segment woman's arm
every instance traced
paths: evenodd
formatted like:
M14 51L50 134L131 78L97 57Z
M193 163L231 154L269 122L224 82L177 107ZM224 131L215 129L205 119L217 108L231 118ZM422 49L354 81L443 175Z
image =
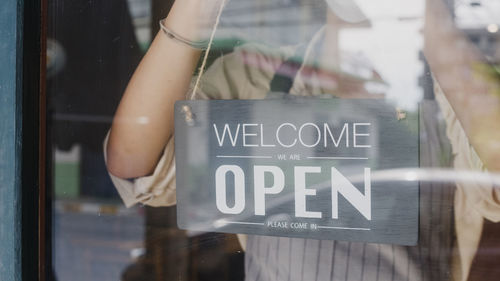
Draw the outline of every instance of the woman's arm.
M130 178L144 176L151 173L160 157L166 143L173 133L174 119L173 109L175 101L184 99L188 90L192 75L200 55L200 51L167 37L160 30L132 77L123 96L116 113L112 124L107 151L107 167L111 174L123 178ZM200 9L206 9L207 2L219 2L207 0L180 0L175 2L165 22L167 27L183 37L197 40L201 23Z

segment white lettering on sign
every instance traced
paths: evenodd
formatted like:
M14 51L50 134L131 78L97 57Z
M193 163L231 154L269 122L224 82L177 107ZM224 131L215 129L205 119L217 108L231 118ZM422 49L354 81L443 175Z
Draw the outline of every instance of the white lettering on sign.
M316 147L319 143L321 140L321 134L320 129L316 124L312 123L306 123L302 125L299 130L299 138L300 142L303 146L311 148L312 147ZM315 128L317 132L317 138L316 142L313 143L315 144L306 144L303 140L303 129L307 126L311 126Z
M358 136L369 137L369 134L367 133L357 133L357 127L360 126L369 126L372 124L368 123L354 123L353 126L353 142L354 147L358 147L367 148L371 147L371 145L363 145L357 144L357 140Z
M225 214L241 214L245 208L245 177L244 172L238 165L223 165L217 168L215 177L216 183L216 206L219 211ZM371 220L371 175L370 168L364 168L364 194L359 191L353 184L334 167L331 167L331 195L332 219L338 219L338 194L340 194L368 220ZM280 193L284 190L285 184L285 176L283 170L277 166L271 166L255 165L253 170L254 172L254 201L255 215L266 216L266 195L275 195ZM316 174L321 173L321 167L313 166L294 166L295 208L295 216L305 218L322 218L322 212L308 210L306 203L307 196L316 196L316 190L311 188L307 188L306 178L307 174ZM229 207L227 203L227 188L226 179L228 173L232 173L234 177L234 196L235 202L233 207ZM273 182L271 186L266 186L265 177L266 173L271 173Z
M245 206L245 183L244 172L239 166L235 165L221 165L216 171L215 182L216 180L216 205L219 210L223 213L228 214L240 214L244 210ZM226 177L228 172L231 172L234 176L234 191L235 203L233 207L229 207L227 204L227 197L226 199L227 190Z
M261 146L264 147L275 147L275 144L264 144L264 129L263 124L260 124L260 128L261 134L260 133L261 141Z
M353 141L353 147L358 148L370 148L369 138L370 136L369 129L372 123L343 123L342 127L334 128L328 123L323 123L320 125L310 122L297 126L291 123L283 123L276 127L273 141L268 139L269 143L265 143L264 133L266 129L264 124L240 123L234 125L224 124L222 133L215 122L213 126L219 147L223 146L227 143L233 147L240 143L244 147L275 147L278 145L285 148L290 148L299 144L304 147L311 148L319 146L327 147L332 145L338 148L342 142L345 147L350 147L350 137ZM270 129L267 128L268 134Z
M259 125L257 124L243 124L243 146L246 147L256 147L259 145L257 144L248 144L247 142L247 138L248 136L252 136L254 137L259 135L255 133L248 133L247 131L247 127L252 127L250 126L256 127Z
M371 193L370 168L364 168L364 195L346 178L335 168L333 166L331 169L332 195L332 219L338 219L338 193L342 194L344 198L362 214L367 220L371 220Z
M279 167L275 166L254 166L254 189L255 215L265 215L265 194L279 194L284 188L285 184L284 179L285 179L283 171ZM274 182L271 187L265 187L265 173L271 173L273 177Z
M281 142L279 135L280 131L284 126L288 126L292 127L296 132L297 130L296 126L290 123L283 123L277 128L276 133L276 139L281 146L289 148L295 145L297 141L297 139L293 139L295 140L289 145L286 145Z
M224 127L222 135L222 138L220 138L219 133L217 129L217 125L215 124L213 124L218 142L219 142L219 146L223 146L224 141L226 134L227 131L232 145L233 147L236 146L237 139L238 137L238 133L240 128L240 124L237 126L235 134L234 132L234 137L231 133L231 130L228 124L225 124Z
M332 134L330 127L328 124L324 124L324 147L327 147L327 131L335 147L338 147L342 138L342 137L344 134L345 131L346 133L345 142L345 146L348 147L349 147L349 137L348 139L349 131L349 127L347 123L344 123L344 125L340 134L337 140L336 141L334 137Z
M322 212L317 212L307 211L306 204L306 196L312 196L316 195L316 190L312 189L307 189L306 184L306 173L321 173L321 167L311 167L301 166L294 168L295 184L295 214L297 217L314 218L322 218Z
M288 227L288 222L286 221L268 221L267 223L267 227L276 228L281 228L285 229L290 227Z

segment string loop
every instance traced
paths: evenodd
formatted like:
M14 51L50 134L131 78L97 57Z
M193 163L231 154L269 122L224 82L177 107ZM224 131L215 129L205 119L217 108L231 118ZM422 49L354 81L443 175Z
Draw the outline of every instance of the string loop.
M188 99L193 100L197 91L198 90L200 81L207 63L209 53L212 46L213 40L214 40L216 31L219 24L223 9L227 0L222 0L213 29L212 30L208 44L203 59L201 67L200 65L199 73L198 75L190 97Z

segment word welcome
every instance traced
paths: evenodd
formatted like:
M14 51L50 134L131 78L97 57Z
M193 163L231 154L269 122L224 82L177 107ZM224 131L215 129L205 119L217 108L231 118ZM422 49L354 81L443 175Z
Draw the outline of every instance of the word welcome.
M222 165L217 168L215 173L216 189L216 205L218 210L225 214L241 214L245 209L246 202L245 193L246 185L244 172L242 168L236 165ZM370 168L364 168L364 194L359 191L355 186L334 167L331 167L331 214L332 219L338 219L338 194L340 194L368 220L371 220L371 175ZM270 166L256 165L253 167L254 181L254 208L255 215L265 216L266 212L266 195L271 194L279 194L284 190L285 184L285 176L283 170L277 166ZM306 203L306 197L311 196L316 196L316 189L306 187L306 178L308 174L321 173L321 167L313 166L296 166L294 169L294 188L295 210L295 217L310 218L323 218L322 212L314 211L308 211ZM230 207L227 203L227 184L226 180L228 174L232 174L234 181L234 205ZM272 176L273 184L267 187L265 181L266 172Z
M360 132L360 127L369 127L362 130L369 131L370 123L345 123L339 128L332 128L327 122L319 125L312 123L305 123L299 126L291 123L283 123L278 126L274 132L274 142L269 143L265 143L264 133L269 133L269 128L265 131L265 125L261 124L239 123L235 125L224 124L222 131L218 128L217 124L213 123L216 138L220 147L227 143L234 147L239 143L244 147L276 147L277 145L287 148L293 147L299 144L305 147L312 148L321 145L325 147L332 145L338 148L341 143L346 147L351 147L350 139L352 139L352 147L359 148L368 148L372 146L360 138L367 138L371 135L366 132Z

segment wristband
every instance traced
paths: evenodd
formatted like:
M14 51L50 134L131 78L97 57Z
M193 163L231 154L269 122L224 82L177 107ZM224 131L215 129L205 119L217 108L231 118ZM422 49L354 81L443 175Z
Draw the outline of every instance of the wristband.
M165 19L161 19L159 23L161 29L165 35L169 38L184 44L192 48L202 50L206 50L208 46L208 41L192 41L181 36L166 27L164 23Z

